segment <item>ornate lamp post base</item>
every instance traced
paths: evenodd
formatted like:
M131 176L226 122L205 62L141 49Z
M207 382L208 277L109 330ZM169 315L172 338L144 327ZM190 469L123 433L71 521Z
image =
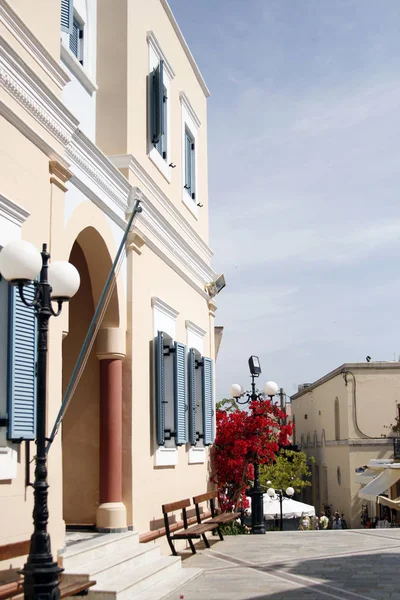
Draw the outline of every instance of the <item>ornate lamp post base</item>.
M60 597L60 591L58 586L59 582L59 574L64 570L55 562L53 562L51 552L48 554L36 554L28 558L28 561L21 572L24 576L24 600L58 600Z

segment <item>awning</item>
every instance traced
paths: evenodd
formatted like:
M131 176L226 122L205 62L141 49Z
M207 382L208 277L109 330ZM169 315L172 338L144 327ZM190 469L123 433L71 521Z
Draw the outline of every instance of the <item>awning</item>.
M376 471L374 471L370 469L366 469L365 471L358 473L356 473L355 478L355 482L362 485L366 485L373 480L376 476Z
M387 506L390 508L398 510L400 509L400 497L399 497L395 499L390 499L386 497L382 496L378 496L377 500L379 504Z
M378 496L389 489L390 487L400 479L400 469L392 469L390 468L385 470L358 492L359 497L372 501L376 501L377 497Z

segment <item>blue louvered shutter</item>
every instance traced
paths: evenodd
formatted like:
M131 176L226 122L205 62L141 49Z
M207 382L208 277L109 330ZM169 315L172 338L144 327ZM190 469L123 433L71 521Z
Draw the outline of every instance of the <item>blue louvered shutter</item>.
M73 26L73 0L61 0L61 30L71 35Z
M9 346L8 369L8 438L12 440L33 440L36 436L36 373L37 339L37 325L34 310L24 305L19 296L18 289L10 286L9 291ZM35 293L34 285L32 284L24 288L24 295L27 301L32 301Z
M174 366L174 403L175 425L175 431L176 435L175 440L176 445L182 445L187 443L187 366L186 345L175 341Z
M72 52L76 58L78 58L79 50L79 39L80 27L78 22L74 19L73 20L72 33L70 34L69 41L69 47Z
M197 442L196 427L196 358L194 349L190 349L189 354L189 440L191 445L195 446Z
M155 341L156 345L155 356L156 404L156 430L157 442L159 446L164 445L165 441L165 388L164 365L164 338L162 332L158 332L157 337Z
M185 188L190 195L192 194L192 140L188 132L185 130Z
M214 402L213 379L213 361L209 358L204 357L203 360L202 387L203 428L204 438L204 445L211 445L214 441Z
M164 120L165 115L164 102L164 94L163 71L164 65L163 60L160 60L159 65L153 70L152 93L151 103L152 107L152 143L157 146L161 141L164 131Z

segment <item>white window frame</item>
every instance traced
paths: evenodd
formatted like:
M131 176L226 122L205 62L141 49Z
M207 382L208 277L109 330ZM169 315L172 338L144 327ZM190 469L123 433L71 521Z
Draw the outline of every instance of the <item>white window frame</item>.
M149 75L148 79L149 85L148 96L149 100L148 111L148 117L150 121L152 112L150 103L152 99L152 77L153 71L158 65L161 59L164 63L163 82L166 90L167 100L167 119L166 123L167 135L167 157L165 160L151 141L151 135L149 135L148 144L148 154L149 158L168 182L171 183L171 169L170 165L172 161L171 154L171 138L172 134L171 123L171 83L175 75L174 71L165 56L153 32L147 32L147 38L149 50L149 67L148 71ZM151 126L148 130L151 131Z
M197 204L201 202L201 197L199 193L198 164L198 132L201 124L188 98L184 92L180 93L182 126L181 127L182 133L182 170L182 201L196 219L198 219L198 208ZM186 149L186 131L188 130L194 141L195 147L192 158L194 163L193 168L195 188L195 200L185 188L185 171Z

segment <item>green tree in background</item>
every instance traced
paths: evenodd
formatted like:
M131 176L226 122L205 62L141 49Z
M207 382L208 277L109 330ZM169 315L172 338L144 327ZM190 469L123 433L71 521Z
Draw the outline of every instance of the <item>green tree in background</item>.
M297 493L302 489L312 484L309 480L311 475L310 466L315 460L313 457L309 457L302 451L298 452L291 450L282 448L277 455L275 463L270 465L264 465L260 467L260 477L261 485L266 488L271 487L284 490L290 486L294 488ZM267 483L270 480L270 484Z
M230 412L241 409L237 403L234 398L225 398L220 401L216 402L216 410L222 410L226 412Z

